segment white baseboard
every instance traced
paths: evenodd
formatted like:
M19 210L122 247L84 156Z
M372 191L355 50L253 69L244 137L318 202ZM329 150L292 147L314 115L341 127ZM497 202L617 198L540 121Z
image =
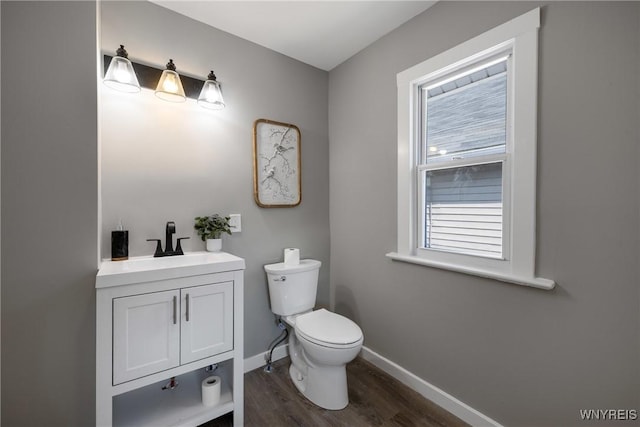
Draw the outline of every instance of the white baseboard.
M244 359L244 373L248 372L266 365L267 360L268 356L269 350L255 355L248 358ZM282 359L288 355L288 344L283 344L283 345L276 347L273 352L272 358L272 362Z
M472 426L480 426L503 427L499 423L476 410L440 389L424 380L388 359L363 346L361 353L362 357L423 396Z

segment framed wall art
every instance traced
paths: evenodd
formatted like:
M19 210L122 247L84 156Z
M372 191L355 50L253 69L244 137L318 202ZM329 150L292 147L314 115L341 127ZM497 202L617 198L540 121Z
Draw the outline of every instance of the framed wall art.
M259 119L254 122L253 136L254 180L254 199L258 205L265 208L280 207L293 207L299 205L301 201L301 134L299 128L295 125L263 119Z

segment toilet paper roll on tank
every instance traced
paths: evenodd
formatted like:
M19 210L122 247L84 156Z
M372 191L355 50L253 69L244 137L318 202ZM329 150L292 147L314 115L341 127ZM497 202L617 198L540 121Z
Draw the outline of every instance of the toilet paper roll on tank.
M287 266L295 266L299 265L300 261L300 252L298 248L285 248L284 251L284 264Z

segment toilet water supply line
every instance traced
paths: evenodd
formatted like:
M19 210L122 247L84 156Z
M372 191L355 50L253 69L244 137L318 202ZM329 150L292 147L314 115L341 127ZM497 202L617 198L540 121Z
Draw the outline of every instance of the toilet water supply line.
M275 347L279 344L285 340L288 336L288 331L284 323L283 324L280 317L276 317L278 327L283 330L277 338L271 343L269 347L270 349L269 354L266 365L264 371L271 374L272 368L272 355Z

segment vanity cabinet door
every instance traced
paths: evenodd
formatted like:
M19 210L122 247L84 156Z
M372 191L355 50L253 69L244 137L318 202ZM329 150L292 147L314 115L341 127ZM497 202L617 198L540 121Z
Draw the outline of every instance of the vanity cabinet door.
M215 355L233 349L233 281L181 289L181 363L184 364Z
M179 319L179 302L180 294L179 290L173 290L113 299L113 385L118 384L178 366L179 362L180 332Z

